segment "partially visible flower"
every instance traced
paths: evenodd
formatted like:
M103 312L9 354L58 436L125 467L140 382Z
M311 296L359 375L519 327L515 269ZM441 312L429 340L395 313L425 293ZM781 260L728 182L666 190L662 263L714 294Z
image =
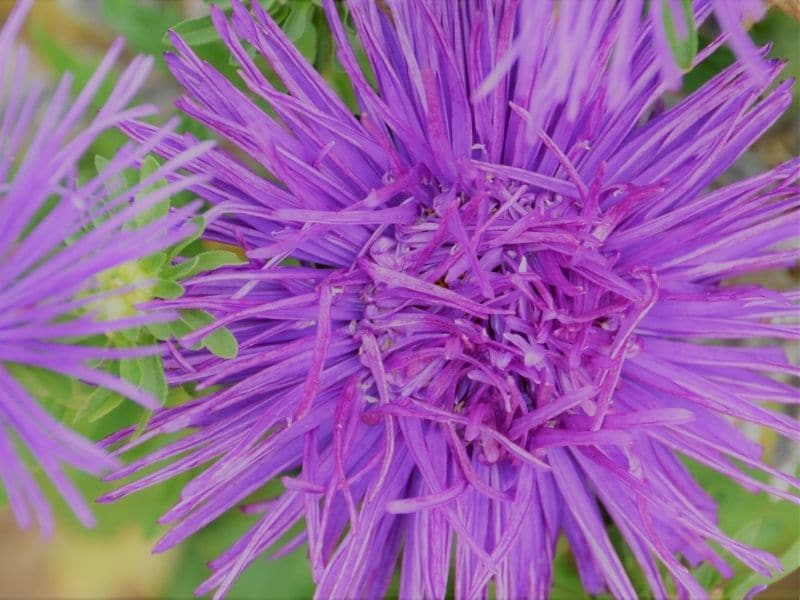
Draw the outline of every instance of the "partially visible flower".
M769 61L767 82L760 86L739 62L667 110L661 101L668 88L651 22L620 29L628 3L563 1L557 14L547 2L428 0L347 3L359 40L348 37L332 0L324 2L341 61L353 84L361 111L353 116L256 2L252 14L234 0L231 21L212 7L214 23L239 64L249 96L208 66L176 35L167 63L188 92L178 106L226 138L271 176L264 177L222 152L207 154L189 167L213 179L194 189L211 202L209 240L243 248L251 264L195 277L183 298L162 305L213 312L217 322L186 336L168 360L173 384L194 383L208 395L156 414L142 435L121 449L170 432L188 433L115 474L139 477L104 499L109 500L202 467L161 521L175 526L156 546L161 551L182 541L280 476L286 489L277 497L245 506L260 517L253 528L210 565L214 573L197 591L224 594L246 566L305 524L277 553L306 543L319 598L381 598L399 565L401 598L446 597L452 572L456 597L544 598L551 588L556 544L566 537L587 593L634 599L636 592L608 532L613 522L656 597L705 597L688 567L707 562L727 576L731 571L719 548L762 574L781 568L773 557L728 537L716 524L716 505L678 457L688 456L750 489L797 501L798 480L764 462L761 449L735 426L742 420L797 440L798 423L765 403L797 403L797 390L769 374L797 374L781 347L799 331L775 321L796 313L798 294L723 282L736 275L795 264L798 250L779 245L798 233L798 160L716 190L710 185L785 111L791 100L791 81L765 92L782 65ZM239 356L227 361L191 348L216 327L229 327L239 340ZM619 88L612 50L626 35L635 77ZM167 158L193 144L193 139L174 135L157 147ZM279 87L259 70L251 49L282 79ZM146 139L152 128L136 123L125 126L132 137ZM500 65L515 44L523 48L509 64ZM727 345L734 340L755 340L753 347Z
M128 280L124 287L106 285L116 270L128 274L138 259L151 255L184 238L190 232L186 217L196 209L190 206L140 228L127 227L130 222L192 182L182 180L148 194L147 188L207 148L204 144L175 158L137 186L109 198L108 191L124 169L136 166L168 132L157 132L144 143L124 145L97 176L84 183L77 182L78 163L98 136L126 119L141 118L155 111L152 106L127 107L148 73L152 60L136 57L119 78L101 109L88 117L90 103L121 52L121 44L116 42L74 102L69 102L70 77L63 77L49 100L45 100L45 85L30 78L27 52L15 42L32 1L19 2L0 31L0 478L15 518L23 528L37 520L45 535L53 528L52 512L39 486L25 464L25 455L30 455L83 523L92 524L91 510L67 476L65 466L96 475L117 464L105 452L66 427L43 409L14 375L21 368L43 369L118 392L146 406L155 407L155 401L136 387L97 368L96 362L153 353L157 348L119 350L80 343L82 338L120 331L139 324L162 320L163 316L139 314L132 304L143 299L136 291L148 282Z

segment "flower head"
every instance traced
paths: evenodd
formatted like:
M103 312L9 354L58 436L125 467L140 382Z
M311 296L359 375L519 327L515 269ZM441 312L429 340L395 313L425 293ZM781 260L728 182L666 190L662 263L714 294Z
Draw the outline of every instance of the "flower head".
M117 465L105 452L66 427L43 409L14 375L22 368L43 369L113 390L151 408L155 401L136 387L97 368L98 361L158 352L157 348L118 350L80 343L83 338L121 331L132 326L163 319L157 315L144 316L134 309L139 282L131 280L124 286L109 285L115 273L131 271L135 261L164 249L187 235L186 216L194 210L191 206L136 230L125 225L192 182L180 181L148 194L144 190L205 148L185 153L165 165L139 186L110 197L106 188L123 170L136 165L166 134L158 133L143 144L130 144L120 149L97 176L82 184L77 181L78 164L96 137L124 120L152 114L153 107L126 108L150 69L151 59L135 58L119 78L101 109L85 122L91 101L121 52L121 45L116 42L74 102L69 102L70 78L65 75L48 101L44 99L44 85L28 77L28 53L14 42L32 2L22 1L13 9L0 34L0 478L17 521L26 527L36 518L45 534L52 529L52 517L44 495L24 463L23 454L31 456L84 524L94 522L89 508L67 476L65 466L96 475ZM132 194L138 194L135 204L128 201Z
M107 500L203 466L162 521L176 524L156 548L177 544L281 475L285 489L278 497L246 506L259 522L211 566L214 573L198 591L224 593L243 569L303 521L306 527L279 552L306 542L320 598L381 597L399 564L401 597L445 597L453 563L456 597L483 595L492 582L498 597L545 597L551 587L556 542L566 535L587 592L634 598L633 586L610 539L604 515L617 527L657 597L667 597L666 571L682 596L702 597L703 590L686 567L706 561L724 573L730 572L716 545L761 573L780 568L772 556L731 539L716 526L714 501L694 482L680 455L708 465L748 488L795 500L797 480L763 462L760 448L735 426L738 421L755 423L797 440L798 423L763 402L794 402L797 391L768 374L797 372L782 354L781 341L798 333L775 320L795 313L797 294L724 283L733 276L793 264L798 254L779 245L797 233L797 160L717 190L710 186L790 104L790 81L767 93L738 63L669 109L660 102L669 85L662 77L656 37L648 20L628 40L634 77L610 104L615 45L629 4L562 2L556 15L547 2L349 2L357 37L348 35L333 2L324 3L343 67L352 81L360 111L354 116L255 2L252 14L234 0L231 20L212 8L218 31L240 64L246 94L202 62L177 35L167 63L187 91L179 107L249 155L253 168L219 151L205 156L189 168L213 178L195 190L211 202L209 239L243 248L251 262L194 278L184 298L163 305L214 312L217 321L181 340L187 349L170 357L172 383L194 383L208 395L156 414L139 441L188 428L192 431L117 473L125 477L165 460L170 463L121 488ZM239 339L240 355L227 362L190 348L200 337L224 325ZM171 136L158 150L169 157L194 143L190 137ZM252 46L282 80L278 87L260 71L246 46ZM128 124L134 138L150 135L147 125ZM765 483L750 470L766 472L782 484ZM782 67L768 62L769 82ZM758 340L756 345L732 346L732 340Z

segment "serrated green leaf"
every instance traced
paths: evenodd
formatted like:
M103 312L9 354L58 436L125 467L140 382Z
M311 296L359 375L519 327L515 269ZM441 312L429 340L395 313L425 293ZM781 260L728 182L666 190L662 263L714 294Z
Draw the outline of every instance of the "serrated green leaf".
M204 336L201 342L207 349L218 357L228 359L235 358L238 353L238 342L231 332L225 328L219 328Z
M177 282L165 279L160 279L152 286L152 293L154 297L165 299L173 299L181 297L185 291L183 286L178 283Z

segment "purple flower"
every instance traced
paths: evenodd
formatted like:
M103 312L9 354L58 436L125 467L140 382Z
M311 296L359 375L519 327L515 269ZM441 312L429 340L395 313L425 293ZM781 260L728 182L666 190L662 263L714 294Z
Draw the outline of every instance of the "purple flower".
M105 452L66 427L43 409L13 375L23 368L44 369L124 394L143 405L154 407L154 400L133 386L97 368L97 361L152 354L157 348L118 350L82 344L79 339L115 332L163 318L138 314L131 304L147 281L136 282L136 260L156 253L186 236L186 208L140 229L127 229L125 225L191 182L181 181L152 193L140 193L135 203L129 205L129 198L197 155L196 150L177 157L135 188L110 198L104 187L146 155L167 133L158 133L143 144L124 146L97 177L83 183L77 183L77 164L98 135L122 121L151 114L153 107L126 108L150 69L151 59L135 58L120 77L102 108L85 121L91 100L121 52L121 44L116 43L73 103L69 102L70 77L63 78L48 101L44 99L44 86L28 77L28 54L14 42L32 2L23 0L11 12L0 33L0 478L18 524L26 528L36 519L45 535L53 529L52 515L42 491L27 467L19 446L36 462L84 525L94 522L89 508L67 476L65 466L96 475L117 465ZM128 288L115 289L109 285L116 268L130 275Z
M796 501L797 480L763 462L761 449L736 427L737 422L755 423L797 440L798 423L764 403L796 403L798 391L770 374L799 372L786 361L781 344L799 333L778 320L796 314L798 295L728 281L734 276L795 264L797 251L780 244L798 233L797 160L722 188L711 185L790 105L790 81L768 92L735 64L690 96L665 109L659 48L648 22L620 31L628 3L562 2L556 17L549 2L416 1L349 2L358 41L347 33L332 1L325 4L342 65L352 82L360 110L355 117L255 2L252 15L235 0L231 20L212 7L214 23L241 67L246 94L197 57L177 35L167 63L188 92L178 106L248 155L249 165L220 151L203 156L190 169L213 178L195 190L212 203L208 239L243 248L251 262L194 278L184 297L163 307L209 310L217 321L181 339L186 349L169 357L172 384L194 384L205 396L155 415L144 434L120 450L167 433L188 432L115 474L140 477L105 497L106 501L201 467L162 522L175 524L156 549L171 548L281 476L282 494L244 507L260 517L250 531L210 565L214 573L197 591L224 594L246 566L294 532L277 554L306 543L319 598L381 597L399 565L401 598L445 597L452 571L456 597L483 596L492 582L497 598L546 597L552 584L555 544L565 535L587 593L637 596L607 532L614 523L656 597L667 597L671 578L681 597L706 596L686 566L707 562L726 575L731 570L714 548L721 548L762 574L781 568L773 557L730 538L716 526L716 504L693 479L680 457L703 463L748 488ZM230 361L191 348L201 337L223 325L235 333L241 352ZM619 36L626 36L634 78L607 104ZM158 148L168 158L194 143L190 137L172 136ZM282 83L263 75L248 47L269 64ZM128 134L144 140L152 129L129 123ZM782 66L767 62L770 83Z

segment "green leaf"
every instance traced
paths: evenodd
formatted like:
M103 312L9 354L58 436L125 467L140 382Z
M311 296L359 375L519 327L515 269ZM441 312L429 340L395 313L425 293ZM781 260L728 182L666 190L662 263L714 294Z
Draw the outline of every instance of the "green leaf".
M182 318L169 323L170 332L164 339L173 338L179 339L189 334L195 329ZM197 348L201 347L198 343Z
M130 187L130 183L127 178L125 172L119 172L104 181L103 186L108 198L113 198L121 194ZM110 161L100 154L94 156L94 164L98 175L102 175ZM96 226L100 224L103 219L94 219L94 225Z
M152 288L152 292L155 297L166 299L173 299L178 298L184 294L184 287L178 283L167 279L159 279Z
M89 407L84 411L85 417L89 423L93 423L104 417L110 413L122 403L124 399L120 394L102 387L97 387L89 394Z
M170 201L168 197L152 206L146 210L138 213L134 220L137 227L141 228L154 221L167 215L169 211ZM160 167L158 162L153 156L147 156L142 163L139 174L139 183L143 182L152 176ZM166 185L166 181L161 179L148 186L135 196L135 200L140 201L150 193Z
M212 250L203 252L176 265L168 270L164 275L174 280L186 278L205 271L209 271L224 266L230 266L243 264L247 262L237 255L236 253L224 250Z
M303 34L310 23L310 19L313 8L311 4L306 2L299 2L292 6L291 10L282 25L282 27L287 36L294 41L298 40Z
M165 264L168 257L165 252L159 252L138 260L139 265L144 272L155 275L159 273Z
M110 161L104 157L100 155L95 155L94 160L95 167L98 174L102 173L102 172Z
M181 316L181 320L193 331L210 324L214 322L214 317L210 313L200 310L192 309L182 311Z
M198 264L199 264L199 260L198 256L194 256L183 261L176 265L172 266L164 272L164 276L173 280L179 280L188 277L195 272Z
M238 353L238 342L231 332L225 328L218 328L202 338L202 343L207 349L218 357L228 359L235 358Z
M141 390L150 394L163 403L167 400L168 388L165 377L162 359L159 355L151 355L139 357L124 359L119 362L119 372L121 377Z
M234 358L238 352L238 343L235 338L227 328L219 328L203 337L200 344L216 355L222 358ZM204 311L196 310L187 310L182 312L181 322L189 329L184 335L213 323L215 319L212 315Z
M198 263L192 274L213 270L225 266L231 266L244 264L248 262L233 252L224 250L213 250L201 253L196 256Z
M769 585L780 580L794 571L800 566L800 540L798 540L778 557L783 567L783 571L771 577L765 577L753 572L752 572L737 583L728 587L725 597L732 598L744 598L756 585Z
M173 26L171 29L180 36L192 48L213 43L219 41L219 35L214 26L210 15L185 20ZM165 44L171 44L168 34L165 34L162 40Z
M33 396L40 400L47 400L68 406L75 406L68 392L71 388L72 380L68 376L38 367L11 363L3 364L15 379Z
M138 52L159 56L163 48L160 42L161 34L181 18L181 10L179 2L142 2L142 0L114 0L98 3L99 13L106 24L124 36L126 40L126 45ZM163 66L163 60L158 60L159 66Z
M141 373L137 359L124 359L120 361L119 370L120 377L124 379L130 383L138 386L141 380Z
M677 64L682 70L688 70L691 68L698 49L698 35L696 23L694 17L691 0L681 0L682 8L681 12L687 28L687 35L683 40L678 37L676 24L673 19L674 16L670 8L670 2L664 2L662 6L665 32Z
M708 566L702 566L695 571L699 581L708 589L717 590L721 598L740 598L755 585L777 581L800 564L800 555L797 551L797 541L800 536L800 521L797 517L797 507L788 501L775 499L764 493L753 494L743 489L725 475L691 461L686 461L688 467L699 483L717 502L719 507L718 514L720 529L731 537L749 545L769 552L785 561L785 571L770 578L760 576L734 559L727 550L721 553L733 568L734 576L726 581ZM763 479L765 475L751 471L753 477Z
M140 374L140 379L139 384L141 389L149 393L163 404L167 400L168 388L164 372L163 361L159 355L152 355L139 358L138 363Z
M171 335L179 339L200 328L210 324L214 321L214 317L210 314L204 311L193 309L181 311L181 319L174 321L171 325ZM200 343L193 345L191 349L200 349L203 345Z
M164 322L157 322L155 323L150 323L145 326L146 330L156 338L156 339L161 341L169 339L172 335L171 331L172 327L170 323Z
M171 257L175 257L188 246L199 238L202 234L205 228L205 221L201 215L192 219L190 222L195 225L194 231L181 241L172 247L169 252Z

